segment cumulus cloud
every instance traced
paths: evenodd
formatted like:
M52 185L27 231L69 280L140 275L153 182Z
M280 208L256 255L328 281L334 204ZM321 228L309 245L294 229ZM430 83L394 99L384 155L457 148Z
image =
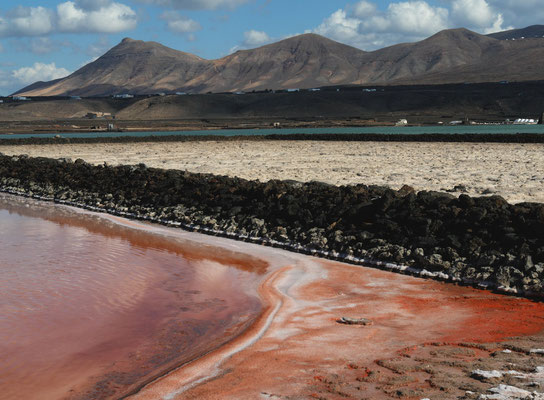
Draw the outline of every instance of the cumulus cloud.
M59 68L53 63L47 64L36 62L32 67L23 67L12 71L11 76L16 80L22 84L30 84L39 81L46 81L64 77L70 74L70 72L64 68Z
M244 32L244 39L240 43L233 47L229 50L229 54L233 53L239 50L248 49L262 46L266 44L270 43L276 39L269 36L266 32L263 31L251 30L248 31Z
M350 18L344 9L339 9L323 21L323 23L316 28L315 32L322 35L330 37L341 42L354 44L360 41L361 37L360 38L359 28L362 22L362 20L354 16Z
M53 30L55 16L52 11L43 7L25 7L19 6L5 14L5 17L0 17L0 36L13 36L37 36L49 33Z
M369 15L374 15L376 12L376 5L367 1L363 0L355 4L353 8L353 13L355 17L360 18L364 18L368 16Z
M539 0L453 0L447 2L440 2L445 6L435 6L424 0L392 1L385 10L380 10L374 2L367 0L361 0L336 11L324 19L322 23L312 31L331 38L366 50L370 50L401 42L421 40L441 30L450 28L463 27L482 33L488 33L510 28L509 23L505 17L508 7L514 7L522 3L532 3Z
M243 44L246 46L261 46L265 44L270 43L272 39L270 37L266 32L262 31L251 30L244 32L244 40Z
M77 0L64 2L57 5L56 9L49 9L41 6L35 7L27 7L19 6L0 17L0 37L17 37L40 36L60 32L70 32L74 33L85 32L116 33L136 28L137 18L136 12L126 5L108 0Z
M228 8L232 9L237 7L248 2L250 0L135 0L141 3L152 4L163 6L171 7L179 9L200 10L214 10L220 8Z
M406 33L414 35L429 35L448 27L448 17L449 13L447 9L440 7L434 7L423 1L413 1L409 2L391 3L388 8L385 18L387 22L382 29L388 31L396 31L402 33ZM364 28L368 28L367 24Z
M452 16L453 20L457 25L482 31L483 33L498 31L507 29L503 27L504 19L503 15L499 12L486 0L454 0L452 4Z
M84 8L80 8L79 4L71 1L68 1L57 5L58 27L59 31L64 32L89 32L116 33L133 29L137 26L137 17L136 12L126 5L114 2L106 3L100 7L92 9Z
M379 11L375 4L364 0L344 9L339 9L326 18L318 27L313 30L314 32L351 45L368 50L374 49L403 41L419 40L441 30L449 27L448 16L450 12L446 8L432 6L424 1L413 1L390 3L386 11Z
M184 34L189 34L193 33L202 29L200 23L182 15L178 13L174 12L166 12L161 15L161 19L165 20L167 24L168 29L172 32ZM191 35L188 36L191 38Z

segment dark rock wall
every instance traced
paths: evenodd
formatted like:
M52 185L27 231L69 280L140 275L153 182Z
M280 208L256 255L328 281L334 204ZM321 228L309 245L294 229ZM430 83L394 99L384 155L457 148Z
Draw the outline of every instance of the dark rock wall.
M27 138L18 138L15 134L9 139L0 139L0 145L50 144L83 143L131 143L156 142L216 141L228 141L297 140L306 141L310 140L323 141L346 141L379 142L459 142L482 143L544 143L544 134L515 133L511 134L492 133L480 134L452 134L436 133L416 134L350 133L341 134L335 133L304 134L300 133L290 134L283 134L278 130L279 134L261 135L232 136L206 135L201 133L197 135L190 135L140 136L112 136L81 138L53 137L47 138L38 136Z
M499 196L472 198L464 194L458 198L449 194L424 191L417 193L407 186L398 191L383 187L359 185L339 187L317 182L270 181L265 183L221 176L148 168L142 164L135 166L93 166L81 160L59 160L0 155L0 187L4 190L97 208L109 212L158 221L215 234L229 234L242 239L279 245L287 248L349 261L376 260L409 266L407 272L425 269L424 275L439 277L530 294L543 294L544 266L544 204L530 203L511 205Z

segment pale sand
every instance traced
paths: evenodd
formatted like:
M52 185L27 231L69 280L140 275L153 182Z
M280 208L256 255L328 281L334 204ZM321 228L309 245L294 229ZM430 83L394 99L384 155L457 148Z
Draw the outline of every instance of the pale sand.
M0 152L7 154L26 154L33 156L80 158L94 164L129 164L144 163L149 167L172 168L197 172L204 172L265 181L272 179L290 179L300 181L316 180L339 185L353 184L384 185L397 189L406 184L412 186L417 190L429 190L444 191L458 185L465 185L469 195L498 194L514 203L525 201L544 202L544 144L427 143L342 142L307 141L208 141L202 142L150 143L0 146Z

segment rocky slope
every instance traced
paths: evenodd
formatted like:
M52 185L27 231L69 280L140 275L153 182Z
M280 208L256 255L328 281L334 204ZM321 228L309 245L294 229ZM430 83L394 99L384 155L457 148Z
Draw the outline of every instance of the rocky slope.
M103 96L121 93L144 94L181 91L194 93L247 91L271 89L310 88L335 85L366 84L391 84L481 82L509 80L524 81L544 79L544 70L539 67L544 60L544 39L538 35L538 29L528 29L535 34L525 40L498 40L521 34L512 33L497 37L481 35L465 29L444 30L420 42L396 45L372 52L366 52L331 40L315 34L303 34L255 49L239 51L217 60L205 60L197 56L168 48L157 43L125 39L101 57L65 78L49 82L38 82L19 91L18 94L30 96L78 95L83 96Z

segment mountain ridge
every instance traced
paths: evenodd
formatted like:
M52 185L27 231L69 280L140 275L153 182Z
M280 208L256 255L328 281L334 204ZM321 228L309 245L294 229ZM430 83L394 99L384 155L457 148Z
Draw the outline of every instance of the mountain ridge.
M544 38L527 38L523 40L506 40L524 32L540 32L538 25L520 30L484 35L462 28L441 31L419 42L399 44L369 52L311 33L291 37L253 49L241 50L219 59L208 60L192 54L169 48L159 43L126 38L99 58L66 77L49 82L37 82L20 90L15 94L30 96L107 96L120 93L145 94L185 92L192 93L255 91L270 89L311 88L339 85L484 82L513 80L524 81L544 79L544 71L532 67L544 64ZM525 60L531 60L530 66Z

